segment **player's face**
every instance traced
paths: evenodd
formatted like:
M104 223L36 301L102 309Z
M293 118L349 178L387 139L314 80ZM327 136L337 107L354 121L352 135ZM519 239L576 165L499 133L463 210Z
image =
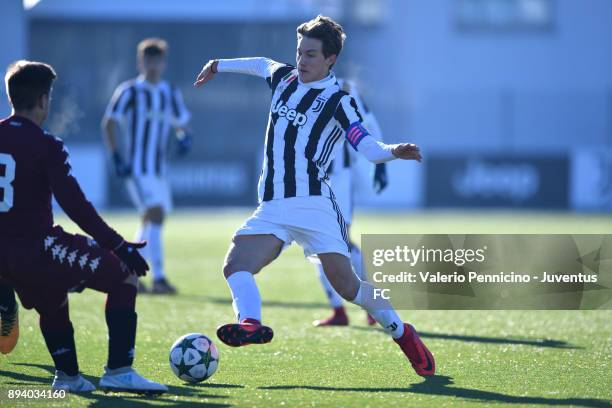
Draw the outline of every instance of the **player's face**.
M160 81L166 67L166 60L164 56L150 56L148 57L144 57L141 62L141 72L146 76L147 80L154 83Z
M320 80L326 77L329 73L330 68L336 60L336 55L332 55L326 58L323 53L322 48L322 41L318 39L306 37L298 36L296 59L299 77L302 82L306 83Z

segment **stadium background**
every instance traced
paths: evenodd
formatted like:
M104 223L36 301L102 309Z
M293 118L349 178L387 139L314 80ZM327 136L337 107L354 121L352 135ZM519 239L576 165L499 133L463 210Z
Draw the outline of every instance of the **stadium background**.
M410 140L421 145L426 160L419 166L409 163L390 163L390 187L378 198L371 192L368 163L359 163L360 181L356 186L356 201L364 206L407 209L424 208L480 207L600 211L612 210L612 53L607 43L612 36L612 2L605 0L288 0L269 1L235 0L222 2L142 0L25 0L3 0L0 5L2 37L12 41L4 41L0 56L2 67L20 57L50 62L59 72L48 129L64 139L71 150L76 173L94 203L104 207L129 206L123 185L113 177L101 139L99 121L116 84L136 75L135 46L143 38L156 35L167 39L171 47L167 78L180 87L193 114L194 152L182 161L174 160L170 175L178 206L254 205L269 97L265 83L252 78L230 75L222 76L201 91L190 86L203 63L211 57L266 56L285 62L294 62L295 25L321 12L340 19L349 35L336 74L354 79L380 122L387 142ZM0 111L8 114L8 105L2 97Z
M321 12L339 18L350 34L337 71L356 80L391 143L408 138L422 145L425 158L423 164L390 162L391 186L378 198L370 190L369 164L361 162L356 201L372 210L358 213L351 233L356 241L360 234L606 234L612 229L612 105L612 53L608 43L612 33L612 0L229 0L221 1L189 0L26 0L0 0L0 66L22 57L51 62L59 71L49 128L69 144L76 175L96 204L105 207L104 218L127 238L135 232L139 220L111 170L100 136L100 118L116 84L135 75L135 46L140 39L153 35L167 37L171 47L168 78L180 87L193 114L194 152L183 161L173 160L172 179L181 209L168 220L165 232L167 271L179 290L177 297L138 296L137 371L170 387L169 395L153 399L97 392L60 401L28 401L28 406L95 407L245 406L418 407L510 405L612 407L612 330L609 301L597 310L400 310L400 315L414 325L435 354L439 373L432 381L417 378L397 348L378 329L367 326L362 310L347 304L351 326L319 330L310 323L329 314L329 306L312 269L295 244L257 277L266 321L276 332L271 346L233 349L221 345L221 368L210 381L196 385L181 383L168 368L168 350L175 339L195 330L213 337L217 326L234 319L227 283L220 272L230 236L253 209L270 91L262 80L234 75L220 76L200 91L190 85L207 58L260 55L293 62L295 25ZM34 311L21 310L21 339L15 351L0 359L0 406L24 406L4 400L6 389L48 388L54 372ZM91 291L70 297L81 371L96 384L107 353L102 294ZM80 230L63 215L56 220L72 233ZM0 96L0 112L8 114L6 99Z

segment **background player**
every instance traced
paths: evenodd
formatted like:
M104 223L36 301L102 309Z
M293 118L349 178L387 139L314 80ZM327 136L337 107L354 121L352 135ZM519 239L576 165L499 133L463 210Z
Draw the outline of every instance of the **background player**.
M166 159L168 135L171 127L175 128L179 144L179 154L185 154L191 146L191 138L186 129L190 116L179 90L161 78L166 68L167 44L164 40L156 38L142 40L137 48L137 56L140 75L119 85L115 91L105 113L102 123L103 133L106 144L111 153L117 176L127 178L127 186L132 201L141 214L142 219L140 228L136 236L136 240L145 240L149 243L143 254L150 260L153 277L152 293L165 294L175 293L176 289L167 280L164 267L164 254L162 234L162 228L165 216L172 210L171 192L166 176ZM122 154L116 135L118 129L125 134L127 141L126 156ZM141 284L139 289L146 292L146 287Z
M209 61L200 72L194 85L201 86L212 79L217 72L234 72L264 77L273 91L267 131L264 161L258 189L260 204L253 214L234 235L226 259L223 271L231 291L238 323L220 326L217 333L220 340L230 346L268 343L273 337L272 329L261 324L261 298L253 275L275 259L284 246L295 240L304 250L306 257L317 255L331 284L342 297L366 309L396 341L419 375L429 376L435 373L434 359L411 325L403 323L388 300L372 304L374 286L354 275L350 262L350 249L344 221L331 190L325 180L325 170L341 145L340 140L344 138L370 161L377 163L395 159L422 160L418 147L412 144L386 145L375 140L361 124L362 120L354 99L341 89L331 70L341 50L345 36L341 26L328 17L318 17L299 26L296 58L297 68L265 58L252 58Z
M347 232L351 249L350 254L352 267L357 275L361 280L367 280L366 274L363 269L362 256L359 246L350 239L350 227L352 223L354 200L353 189L356 155L346 140L342 145L342 150L337 158L332 161L327 171L336 200L347 225ZM309 258L315 265L319 278L333 311L331 317L313 322L314 326L344 326L349 324L349 319L343 304L343 299L334 289L325 275L321 263L314 257ZM363 124L370 134L378 140L382 141L382 133L376 117L368 108L360 94L354 82L339 78L338 82L341 88L352 96L363 118ZM386 187L388 183L386 168L386 163L379 163L375 165L373 184L376 193L381 193ZM370 326L377 322L367 313L367 321Z
M75 392L88 392L96 388L79 374L73 328L69 315L68 292L79 292L91 288L108 294L105 312L109 339L108 362L99 384L103 389L158 393L166 392L167 388L142 377L132 369L137 321L135 309L137 275L144 275L149 268L138 252L146 243L129 243L103 221L83 193L72 173L68 152L62 141L40 129L49 114L52 84L57 75L49 65L37 62L19 61L8 67L5 79L6 88L13 111L10 117L0 121L0 282L16 290L24 307L36 309L40 316L40 328L56 370L52 388ZM60 226L54 226L51 204L52 193L69 217L83 230L96 240L80 235L66 233Z

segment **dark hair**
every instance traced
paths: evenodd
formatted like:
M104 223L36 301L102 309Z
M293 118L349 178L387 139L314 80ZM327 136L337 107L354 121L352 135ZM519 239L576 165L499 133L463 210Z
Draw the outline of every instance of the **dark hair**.
M331 18L319 15L317 17L298 26L297 30L297 34L306 37L318 39L322 41L322 49L323 53L326 58L332 55L339 55L342 49L346 36L341 25L336 22Z
M137 54L139 58L147 57L164 56L167 54L168 46L167 42L160 38L148 38L141 41L138 45L137 50Z
M11 104L16 111L30 110L34 108L39 98L44 95L49 95L53 81L55 80L57 76L53 68L49 65L44 63L24 60L19 60L9 65L6 72L5 79L6 90Z

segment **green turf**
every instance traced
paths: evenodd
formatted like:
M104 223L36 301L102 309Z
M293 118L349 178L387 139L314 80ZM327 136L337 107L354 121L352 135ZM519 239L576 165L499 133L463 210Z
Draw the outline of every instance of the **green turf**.
M275 329L275 339L270 345L231 349L220 344L220 366L213 378L199 385L184 384L173 375L167 363L168 349L175 339L188 332L201 332L213 338L218 324L233 320L229 292L220 272L229 237L248 212L183 212L170 218L165 238L167 245L167 270L172 281L177 284L181 295L173 297L142 296L138 299L139 327L135 368L144 375L170 385L170 393L162 397L150 398L96 393L54 401L34 401L34 405L57 406L235 406L335 406L339 407L426 406L552 405L612 407L612 311L403 311L399 314L416 325L436 357L440 376L426 382L414 373L397 347L381 331L366 327L363 312L350 305L351 328L313 328L310 322L329 313L313 269L293 247L257 278L263 299L264 321ZM612 229L612 218L603 216L574 216L559 214L471 213L392 213L380 215L357 214L353 238L360 233L609 233ZM45 349L34 312L21 310L21 341L13 353L0 357L0 406L24 406L6 399L6 389L48 388L52 378L52 362ZM106 331L103 312L104 296L88 290L82 294L71 295L71 310L82 372L97 383L106 358ZM134 215L111 215L107 219L127 236L132 236L137 224Z

